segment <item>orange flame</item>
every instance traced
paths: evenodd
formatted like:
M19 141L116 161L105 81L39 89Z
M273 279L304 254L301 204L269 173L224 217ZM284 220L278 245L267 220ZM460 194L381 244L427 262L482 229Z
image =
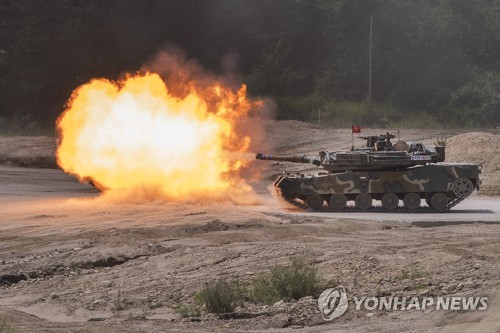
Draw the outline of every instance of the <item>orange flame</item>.
M65 171L76 176L82 181L90 180L108 196L114 199L147 199L182 200L202 198L223 199L251 192L250 186L240 175L240 171L248 167L252 156L248 152L252 139L249 135L237 133L238 121L248 116L251 111L262 108L262 101L252 101L247 98L245 84L236 92L215 81L202 89L193 84L187 84L186 88L188 93L181 97L172 95L159 74L147 73L126 77L123 81L115 82L103 79L95 79L75 90L64 113L57 120L58 141L57 158L59 166Z

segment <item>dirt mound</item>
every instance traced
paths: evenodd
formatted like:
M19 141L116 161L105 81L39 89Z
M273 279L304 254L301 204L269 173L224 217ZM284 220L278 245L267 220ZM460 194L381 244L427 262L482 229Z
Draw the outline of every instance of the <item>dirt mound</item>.
M500 195L500 135L483 132L470 132L450 137L447 141L446 158L447 162L459 162L478 163L483 165L482 176L483 184L481 188L481 194L496 195Z
M496 152L500 152L500 135L497 135L485 132L470 132L450 137L447 141L447 159L451 161L462 162L481 163L485 169L493 169L489 171L498 170L498 164L500 164L500 154L495 154Z
M0 164L1 164L25 167L48 168L57 168L55 156L56 143L55 138L46 136L27 137L23 136L14 136L12 137L0 137Z

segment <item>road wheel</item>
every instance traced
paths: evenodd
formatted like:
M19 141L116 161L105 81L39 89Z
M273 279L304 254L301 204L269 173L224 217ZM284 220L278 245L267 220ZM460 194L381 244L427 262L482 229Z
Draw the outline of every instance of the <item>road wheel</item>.
M435 193L431 198L430 206L435 209L441 211L439 210L444 210L446 206L448 203L448 199L445 193Z
M397 195L393 193L387 193L381 198L382 205L385 209L392 210L398 207L399 203L399 199Z
M322 209L324 200L322 196L316 193L312 193L314 194L309 194L306 199L306 202L309 207L314 210L320 210Z
M341 210L345 208L347 204L347 199L345 195L343 194L332 194L330 200L329 199L329 204L330 208L337 210Z
M460 198L464 198L468 196L473 192L474 188L474 186L471 180L466 178L457 178L453 183L453 191L456 196Z
M418 194L414 193L409 193L407 194L406 194L403 200L404 204L405 207L411 210L418 209L416 208L420 207L421 201L421 199Z
M367 193L361 193L357 195L355 199L355 203L356 207L360 209L365 210L371 207L372 205L372 197Z

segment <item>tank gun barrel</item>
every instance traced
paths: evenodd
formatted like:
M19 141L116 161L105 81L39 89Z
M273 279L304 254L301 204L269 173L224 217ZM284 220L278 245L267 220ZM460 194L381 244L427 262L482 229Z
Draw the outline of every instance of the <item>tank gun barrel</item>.
M283 161L297 163L311 163L317 166L321 166L321 161L318 157L314 156L300 155L285 156L275 155L268 155L260 153L256 154L256 159L263 160Z

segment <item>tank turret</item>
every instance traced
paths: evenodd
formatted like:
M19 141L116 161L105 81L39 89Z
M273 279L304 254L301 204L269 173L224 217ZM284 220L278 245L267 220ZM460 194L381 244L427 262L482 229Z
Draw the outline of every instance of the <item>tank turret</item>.
M295 163L311 163L324 169L329 172L356 171L385 170L399 170L411 167L417 165L426 165L431 163L444 162L445 158L445 146L425 145L419 142L412 142L408 143L400 141L393 145L390 140L396 136L388 133L384 135L360 137L366 141L366 147L351 149L350 151L338 152L321 151L318 156L299 155L289 156L269 155L258 153L255 159L266 160L283 161Z

